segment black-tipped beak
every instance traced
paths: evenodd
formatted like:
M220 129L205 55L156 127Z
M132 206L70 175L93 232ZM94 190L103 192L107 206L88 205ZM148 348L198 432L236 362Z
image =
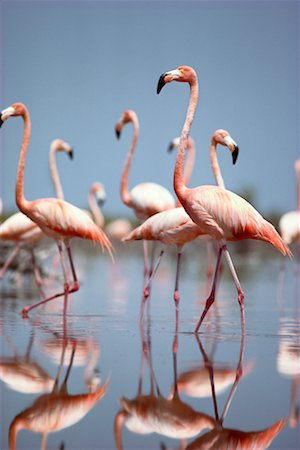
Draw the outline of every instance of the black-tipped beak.
M235 148L233 152L232 153L232 158L233 164L235 164L237 160L239 152L239 147L237 146L235 146Z
M165 73L163 73L160 77L158 82L157 89L157 94L159 94L161 90L164 86L166 84L165 81Z
M168 147L167 152L169 152L169 153L173 151L174 147L174 145L171 141Z
M105 198L97 198L97 203L99 206L99 207L103 206L103 205L105 202Z
M1 127L4 122L2 119L1 115L0 118L0 129Z
M72 159L74 158L74 153L73 149L71 149L68 154L71 160Z
M121 132L119 130L115 129L115 133L118 140L120 138Z

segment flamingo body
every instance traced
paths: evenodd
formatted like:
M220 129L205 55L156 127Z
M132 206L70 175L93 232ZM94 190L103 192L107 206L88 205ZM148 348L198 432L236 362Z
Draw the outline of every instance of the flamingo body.
M100 228L98 228L91 218L79 208L65 201L54 198L43 198L31 202L27 202L26 207L26 214L36 223L37 223L46 235L56 240L68 240L74 237L77 237L94 241L99 243L103 249L105 247L111 255L111 245L108 239Z
M298 211L292 211L284 214L281 218L279 222L279 227L281 235L284 241L288 245L300 240L300 210Z
M11 216L0 225L0 240L17 241L24 241L29 242L37 240L43 236L41 229L29 218L21 212L17 212Z
M149 218L141 225L135 229L127 236L122 240L127 241L144 239L145 240L157 240L167 245L175 244L182 245L193 240L197 237L202 234L201 230L198 225L194 223L182 207L179 207L163 211L154 215Z
M141 430L143 434L155 432L164 436L175 438L187 438L195 436L205 429L212 429L215 425L215 420L206 414L195 411L192 407L178 399L169 400L162 397L155 397L150 395L148 396L140 396L132 400L122 397L121 404L125 410L131 417L130 421L126 418L126 427Z
M244 199L233 192L211 185L204 185L196 188L185 190L185 209L194 222L198 224L205 234L209 235L218 241L223 240L227 240L234 241L246 239L251 239L264 241L270 243L278 249L283 255L292 254L275 229L274 226L264 219L253 206Z
M175 207L175 202L173 197L167 189L160 185L155 183L149 182L139 184L133 188L130 192L130 204L136 215L139 219L144 220L156 213L159 212L170 209Z

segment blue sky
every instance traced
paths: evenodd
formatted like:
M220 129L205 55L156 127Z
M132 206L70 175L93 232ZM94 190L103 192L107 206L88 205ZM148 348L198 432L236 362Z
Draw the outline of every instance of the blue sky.
M140 123L140 138L130 173L129 186L134 187L138 182L153 181L162 184L173 192L172 182L175 156L166 153L169 141L180 134L186 112L189 90L185 84L175 83L168 85L157 96L156 87L159 76L164 72L182 65L190 65L197 71L200 88L199 104L191 133L196 142L197 150L196 162L190 186L213 183L208 151L211 134L216 128L226 128L239 145L240 153L237 165L232 166L230 155L221 148L218 154L226 187L240 194L250 187L254 192L254 205L264 215L276 210L282 213L296 208L294 162L299 156L299 2L295 1L151 1L139 2L65 1L1 2L2 55L1 110L16 101L24 102L30 111L32 122L32 134L25 172L25 195L29 200L53 195L48 166L49 142L59 136L74 146L75 158L72 162L62 154L57 158L66 200L80 206L86 206L89 186L96 180L104 183L107 195L104 213L132 217L133 213L123 205L119 195L119 181L132 134L132 126L126 126L119 142L115 139L114 126L125 109L135 109ZM23 128L21 119L12 119L1 128L1 194L6 210L16 210L14 199L16 171Z

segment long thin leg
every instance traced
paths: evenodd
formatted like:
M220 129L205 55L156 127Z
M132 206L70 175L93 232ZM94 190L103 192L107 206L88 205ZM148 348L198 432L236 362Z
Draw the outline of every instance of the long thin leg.
M174 292L174 298L176 309L178 309L179 299L180 301L179 286L179 280L181 265L182 247L183 246L178 246L177 257L176 274Z
M6 271L15 257L16 257L20 250L22 245L21 243L18 243L12 251L6 260L4 265L3 266L0 271L0 279L2 279Z
M43 280L39 269L37 265L34 251L31 247L29 250L31 254L32 264L33 264L34 276L36 285L40 288L43 284Z
M144 258L144 279L145 281L147 277L149 272L148 255L148 245L146 240L143 240L143 244Z
M71 271L73 278L73 289L72 287L73 292L79 290L79 285L78 280L76 274L75 267L74 265L72 256L71 251L69 244L66 244L67 251L69 259Z
M61 257L61 262L65 281L64 286L64 291L49 297L31 305L22 309L21 313L23 317L27 317L29 311L35 308L40 305L48 302L62 296L78 291L79 285L77 280L73 262L70 251L69 247L66 245L70 261L70 264L74 282L73 286L70 290L70 287L67 275L62 248L60 242L58 245ZM67 302L67 298L65 298L64 307L64 313L66 312Z
M143 292L143 296L146 300L147 299L150 293L150 286L153 279L154 278L160 263L163 255L165 251L165 248L163 247L156 261L150 277L148 279L145 285L144 286Z
M227 261L238 293L238 301L240 306L241 318L242 329L244 329L245 325L244 310L244 292L243 292L237 275L231 258L228 250L226 245L223 245L223 250Z
M152 242L152 247L150 263L149 273L149 277L151 277L153 270L155 255L155 251L157 242L155 241Z
M223 247L220 247L214 275L211 291L206 301L206 304L201 316L195 329L194 332L197 333L209 309L213 303L215 299L215 294L217 283L219 272L221 260L222 253L223 251Z

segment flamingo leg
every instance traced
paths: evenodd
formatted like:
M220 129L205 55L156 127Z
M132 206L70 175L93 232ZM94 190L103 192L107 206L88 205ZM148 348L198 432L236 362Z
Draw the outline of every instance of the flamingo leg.
M238 301L240 306L241 318L242 328L243 330L245 325L244 310L244 293L242 289L231 258L228 250L226 245L223 245L223 250L233 278L238 294Z
M149 297L150 293L150 286L153 279L154 278L160 263L163 255L165 251L165 248L163 247L156 261L151 274L149 277L149 278L144 286L143 293L143 299L144 301Z
M222 253L224 249L225 248L221 247L219 249L218 257L215 270L211 291L206 301L206 304L201 316L194 331L196 333L197 333L209 309L213 303L215 299L215 294L217 283L219 272L221 260Z
M149 271L148 258L148 245L146 240L143 240L143 244L144 258L144 279L146 279L148 275Z
M16 257L20 250L22 245L21 243L18 243L10 254L5 263L3 267L1 268L0 273L0 279L2 279L6 271L15 257Z
M72 256L71 251L69 244L66 244L67 251L69 259L70 265L71 270L73 278L73 285L72 292L79 290L79 285L76 274L75 267L74 265Z
M65 281L64 286L64 291L51 296L22 309L21 314L23 317L27 317L29 311L35 308L40 305L48 302L62 296L65 296L64 305L64 314L66 313L67 305L67 294L69 294L78 291L79 287L72 258L70 249L67 243L66 246L70 262L70 265L72 273L74 283L72 288L70 289L69 281L68 280L67 273L65 265L63 251L61 243L58 243L58 246L61 258L61 262Z
M174 299L176 310L178 310L179 302L180 298L179 289L179 280L181 264L182 248L182 246L178 246L177 259L176 274L174 292Z
M34 274L35 282L41 293L42 297L46 297L45 296L43 289L42 290L43 280L38 266L36 263L35 253L34 252L32 248L30 250L32 261L34 272Z

